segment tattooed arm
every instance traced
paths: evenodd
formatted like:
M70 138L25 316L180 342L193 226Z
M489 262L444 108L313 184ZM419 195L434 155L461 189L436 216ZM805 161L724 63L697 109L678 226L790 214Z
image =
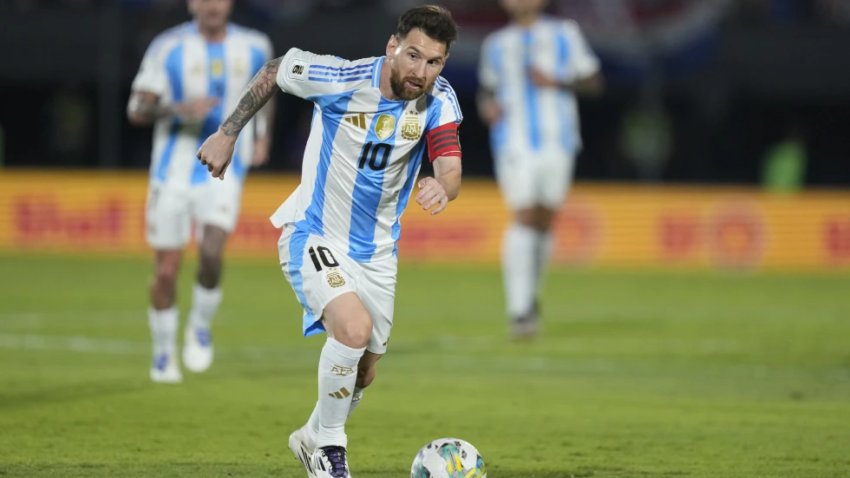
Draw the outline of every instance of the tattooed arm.
M225 171L231 160L237 138L241 130L248 122L269 100L273 95L277 86L276 81L277 73L283 57L279 57L268 62L264 65L247 86L247 90L240 99L236 108L228 117L214 134L207 138L198 151L197 156L202 164L206 165L213 177L223 179Z

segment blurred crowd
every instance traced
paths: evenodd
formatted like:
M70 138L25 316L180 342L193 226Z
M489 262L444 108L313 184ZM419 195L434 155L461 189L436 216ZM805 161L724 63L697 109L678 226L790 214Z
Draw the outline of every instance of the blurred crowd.
M657 10L666 10L678 8L683 4L717 3L729 3L730 20L754 23L776 23L780 24L799 23L850 24L850 0L613 0L602 2L595 0L552 0L551 5L559 11L582 10L601 5L615 9L625 7L640 14ZM260 14L279 19L291 17L297 18L317 11L382 6L393 14L421 2L417 0L243 0L244 7ZM0 0L0 7L21 10L33 10L41 8L64 8L89 9L114 4L115 0ZM496 1L489 0L434 0L462 16L468 12L483 17L502 17ZM167 11L184 8L186 0L117 0L121 7L130 9L143 10L149 9Z
M850 0L549 0L552 13L576 19L601 59L609 88L602 99L581 105L585 154L577 169L578 178L769 183L780 169L806 170L796 178L814 184L850 184L850 139L843 127L849 120L850 62L835 54L850 42ZM340 45L335 37L314 34L322 29L336 32L364 22L386 23L411 6L431 1L450 7L463 31L445 73L459 94L464 110L470 112L464 126L465 145L480 157L471 157L467 171L478 175L491 174L486 130L475 116L476 65L483 36L507 20L495 0L236 0L235 20L268 32L280 53L294 42L305 48L352 58L379 50L387 39L370 31L358 32L357 41ZM148 159L149 132L129 128L123 121L123 111L101 107L101 70L91 70L93 80L60 83L14 61L0 87L0 103L20 105L30 121L46 125L40 131L18 127L21 118L0 112L0 140L6 127L5 146L0 142L0 164L17 165L35 163L52 165L145 167ZM122 60L113 63L119 83L118 104L124 101L132 75L145 48L156 33L187 18L186 0L0 0L0 32L41 11L109 9L102 18L119 20L122 35L114 42ZM311 109L281 94L281 115L276 124L276 149L271 169L296 169ZM121 154L98 154L99 123L121 123ZM41 105L23 104L21 91L36 92ZM35 48L53 39L43 32L30 46ZM10 44L27 40L26 35L6 41ZM3 11L11 21L4 29ZM17 29L34 35L26 26Z

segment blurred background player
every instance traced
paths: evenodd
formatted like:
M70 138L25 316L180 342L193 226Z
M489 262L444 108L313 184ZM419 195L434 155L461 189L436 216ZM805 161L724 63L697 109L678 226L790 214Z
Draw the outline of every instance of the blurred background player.
M233 6L233 0L188 0L188 8L194 20L174 27L158 35L149 46L133 83L127 110L129 121L135 125L155 124L146 212L147 241L155 252L154 274L150 290L149 323L153 341L153 361L149 375L154 382L179 383L182 378L177 358L178 309L176 305L176 282L182 254L194 226L199 247L199 266L192 296L192 304L184 334L183 363L190 371L201 372L210 367L213 357L211 324L222 298L220 285L223 252L228 235L236 226L243 183L248 167L264 164L269 154L271 107L266 108L240 136L233 154L231 173L225 181L211 180L205 167L197 163L195 154L202 141L216 130L226 114L234 108L246 84L272 55L271 42L265 34L227 22Z
M502 260L507 310L512 326L512 334L518 338L534 336L538 330L538 296L542 274L552 249L552 220L563 202L573 175L574 161L581 145L576 95L601 93L603 86L598 60L589 48L578 27L574 22L545 15L546 0L501 0L501 5L511 18L511 23L491 34L484 41L479 66L480 89L478 96L479 115L490 128L497 182L513 217L504 237Z
M276 227L283 227L279 245L281 266L303 308L303 335L328 332L318 365L318 400L308 422L290 436L289 447L304 465L309 477L349 478L345 425L349 414L360 401L363 389L375 379L377 362L386 351L393 320L400 219L416 183L419 188L415 201L432 214L440 213L458 195L461 182L461 154L457 131L462 118L455 91L440 75L458 31L449 11L435 5L412 8L400 16L396 31L386 43L385 56L348 61L334 56L322 56L295 48L267 64L221 128L205 142L197 155L217 178L225 174L237 133L272 95L276 85L286 92L315 102L316 114L304 154L300 185L271 218ZM435 172L433 177L416 178L426 152Z

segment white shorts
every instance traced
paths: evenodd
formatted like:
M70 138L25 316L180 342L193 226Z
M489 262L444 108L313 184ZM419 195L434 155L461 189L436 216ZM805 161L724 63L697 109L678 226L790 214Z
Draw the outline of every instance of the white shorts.
M189 188L177 188L155 183L149 185L146 207L146 238L151 247L158 250L169 249L182 249L190 241L193 224L197 229L199 238L204 225L218 226L228 232L232 232L236 225L240 208L242 185L241 181L212 179L203 184Z
M351 292L356 294L372 318L373 328L367 350L376 354L385 354L393 323L394 299L397 274L397 257L393 255L383 259L367 263L359 263L348 256L346 252L335 249L322 237L311 233L302 225L290 223L284 227L278 244L281 267L303 309L303 332L306 337L325 330L321 320L324 308L330 301L344 293Z
M496 178L505 201L511 210L527 209L536 206L544 206L553 210L559 209L562 205L573 179L574 163L574 156L561 150L532 153L519 153L507 151L497 154L495 165Z

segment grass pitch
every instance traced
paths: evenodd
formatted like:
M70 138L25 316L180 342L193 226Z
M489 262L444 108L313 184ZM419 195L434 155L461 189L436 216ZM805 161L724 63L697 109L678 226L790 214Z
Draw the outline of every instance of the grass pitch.
M388 354L380 364L378 378L349 423L350 461L356 478L405 478L417 448L438 436L459 436L476 445L488 461L490 478L640 477L850 477L850 279L845 275L782 275L552 270L543 295L544 335L534 343L513 343L506 338L499 270L495 267L402 265L399 277L395 327ZM215 326L217 354L213 368L202 376L184 372L184 383L175 387L148 382L149 342L145 310L149 262L143 258L98 258L0 255L0 477L301 477L305 475L286 447L288 433L303 423L315 402L316 360L324 338L301 338L299 308L271 253L267 262L229 262L225 275L225 299ZM182 274L180 304L185 316L194 264L187 263Z

